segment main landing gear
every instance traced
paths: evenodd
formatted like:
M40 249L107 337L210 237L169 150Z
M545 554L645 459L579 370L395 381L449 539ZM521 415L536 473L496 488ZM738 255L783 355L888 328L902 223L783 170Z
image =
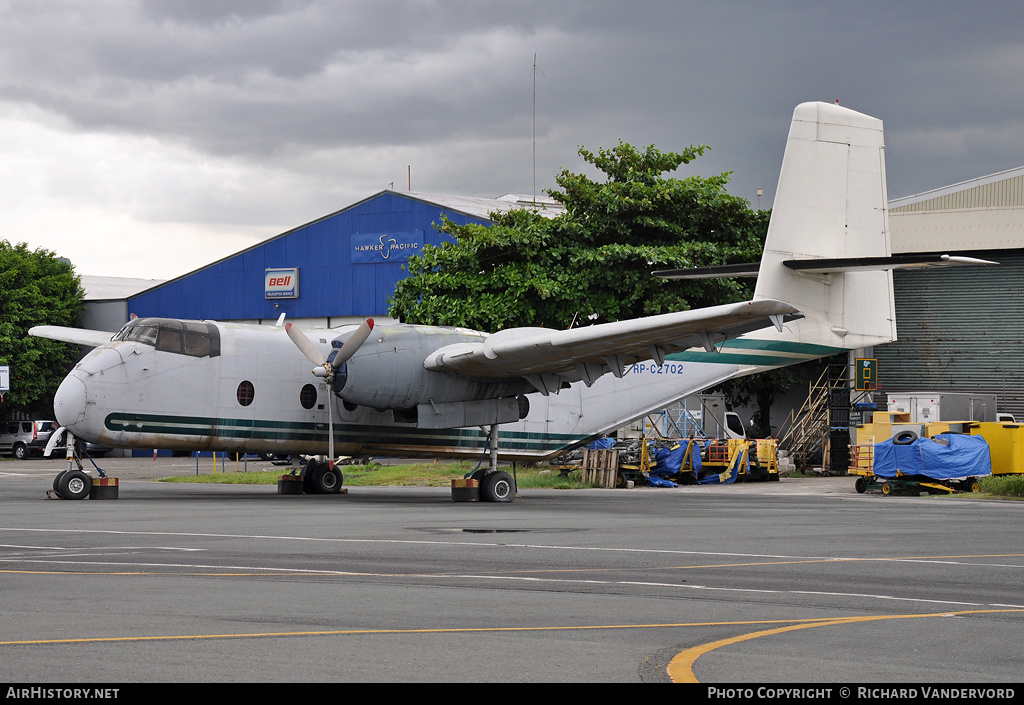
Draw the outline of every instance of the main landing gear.
M516 490L515 484L512 477L509 473L502 471L498 471L485 474L480 481L480 500L492 502L510 502L514 501Z
M489 432L489 443L490 463L488 468L478 470L469 477L478 483L480 501L506 503L514 501L517 492L515 480L511 474L497 469L498 449L498 425L491 425Z
M303 493L308 494L340 494L343 484L343 476L338 467L327 462L319 461L314 458L308 460L303 467L301 473L303 480Z

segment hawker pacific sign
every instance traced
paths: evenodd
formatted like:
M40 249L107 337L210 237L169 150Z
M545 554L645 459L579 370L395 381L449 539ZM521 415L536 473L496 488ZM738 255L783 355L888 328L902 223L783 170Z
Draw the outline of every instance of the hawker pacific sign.
M421 254L423 245L423 234L421 230L416 231L379 233L353 234L352 239L353 245L352 260L354 264L365 263L369 264L396 261L405 261L409 256Z
M265 299L289 298L294 299L299 297L298 284L299 268L274 268L265 270Z

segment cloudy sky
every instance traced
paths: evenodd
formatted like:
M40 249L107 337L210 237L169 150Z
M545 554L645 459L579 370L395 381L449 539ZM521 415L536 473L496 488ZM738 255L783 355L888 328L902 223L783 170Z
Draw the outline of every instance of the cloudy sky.
M771 206L793 106L807 100L834 101L885 120L890 198L904 196L1024 165L1024 5L1018 0L975 3L915 0L874 2L587 0L380 0L365 2L306 0L0 0L0 238L49 249L72 260L80 274L171 278L393 186L428 193L491 197L551 188L560 169L585 170L576 150L614 146L620 140L673 152L693 143L713 148L679 175L733 172L730 193ZM535 124L533 56L537 58Z

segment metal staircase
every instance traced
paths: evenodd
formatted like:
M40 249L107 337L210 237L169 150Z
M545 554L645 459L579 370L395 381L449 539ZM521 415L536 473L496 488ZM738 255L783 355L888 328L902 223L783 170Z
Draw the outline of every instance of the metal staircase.
M870 392L857 392L851 397L852 386L848 366L844 364L833 364L826 367L816 382L810 383L808 395L802 406L790 413L783 426L786 430L779 440L779 446L789 451L797 469L805 471L819 466L825 474L845 475L849 466L851 408Z

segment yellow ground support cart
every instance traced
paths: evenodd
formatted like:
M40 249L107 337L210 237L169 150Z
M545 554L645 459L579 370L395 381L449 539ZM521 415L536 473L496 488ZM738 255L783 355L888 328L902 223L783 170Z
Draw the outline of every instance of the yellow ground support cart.
M886 464L888 471L883 471L883 476L875 475L875 444L859 444L851 447L851 465L848 470L850 474L858 476L855 482L855 489L859 494L871 490L880 491L883 495L902 494L918 494L923 491L930 494L953 493L961 491L979 492L980 482L976 476L956 478L940 473L935 477L928 477L932 473L918 466L916 462L904 456L901 467L895 467L895 476L888 476L893 469L891 461L893 457L886 445L880 446L889 460ZM918 439L915 434L907 430L893 437L893 444L909 446ZM988 474L988 453L985 453L984 469L983 476ZM916 468L925 474L913 474L902 471L908 469ZM949 444L952 439L936 442ZM948 433L948 429L942 429L942 433ZM934 469L940 466L937 462ZM914 460L919 457L915 453Z

